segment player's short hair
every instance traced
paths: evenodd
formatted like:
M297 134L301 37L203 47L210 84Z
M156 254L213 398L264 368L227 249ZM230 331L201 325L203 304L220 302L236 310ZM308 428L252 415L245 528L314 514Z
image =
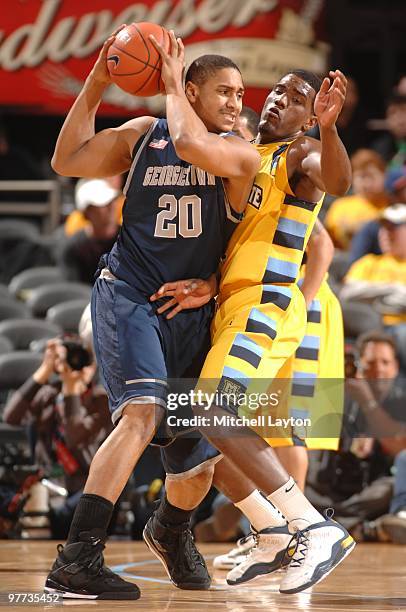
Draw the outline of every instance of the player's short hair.
M190 81L199 86L203 85L208 79L216 74L220 70L226 68L231 68L237 70L241 75L241 72L237 65L230 59L221 55L208 54L201 56L192 62L187 71L185 77L185 83Z
M361 358L365 352L366 346L370 343L380 343L389 345L392 348L395 358L398 359L398 351L396 343L392 336L380 330L372 330L362 334L357 338L356 345L357 351Z
M313 88L316 94L317 94L322 84L322 80L319 76L312 72L307 70L300 69L296 69L286 74L294 74L300 78Z
M247 127L253 134L257 134L260 120L260 115L252 108L247 106L243 106L239 117L245 118L247 122Z

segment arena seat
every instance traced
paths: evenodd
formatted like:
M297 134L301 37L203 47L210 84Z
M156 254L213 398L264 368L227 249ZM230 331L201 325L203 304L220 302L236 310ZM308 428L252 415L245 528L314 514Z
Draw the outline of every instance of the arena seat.
M15 351L4 355L0 355L0 390L2 391L16 389L20 387L36 370L41 364L43 359L43 355L27 351Z
M88 304L88 299L75 299L52 306L46 313L46 320L47 320L58 325L66 332L78 333L79 323L83 313Z
M351 265L349 252L344 251L336 250L329 268L329 276L333 278L336 283L342 283L343 279L348 271Z
M12 296L7 285L0 283L0 299L5 298L12 298Z
M9 239L12 238L35 238L40 235L38 227L34 224L24 220L11 218L9 219L0 219L0 239L5 238Z
M0 297L0 321L8 319L16 318L27 319L31 318L31 314L26 305L14 299L10 295L10 298Z
M62 334L62 330L60 326L55 323L38 319L10 319L0 323L0 335L5 336L12 344L14 350L28 350L31 342L35 340L50 339Z
M350 301L343 301L341 303L344 325L344 334L346 338L355 339L361 334L373 330L382 329L382 320L380 315L368 304L360 302Z
M342 287L342 284L337 281L334 277L329 275L327 282L330 288L337 297L339 297L340 291Z
M18 298L25 300L28 296L30 291L41 286L46 284L57 283L61 278L61 273L60 269L54 266L42 266L24 270L13 277L10 282L8 287L11 294Z
M47 284L33 290L30 294L27 301L27 305L33 316L40 317L45 317L48 309L58 304L76 299L82 299L89 302L91 294L91 287L83 283L69 282L67 281L54 284Z
M6 337L2 335L0 335L0 355L2 355L13 351L13 345L10 340Z

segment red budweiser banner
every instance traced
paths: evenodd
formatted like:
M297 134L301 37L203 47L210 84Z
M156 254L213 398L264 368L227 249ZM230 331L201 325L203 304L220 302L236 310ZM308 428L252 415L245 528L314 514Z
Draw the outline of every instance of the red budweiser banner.
M149 21L159 23L182 37L187 48L187 63L203 53L219 53L231 57L241 68L247 89L245 103L259 109L272 83L283 73L293 68L301 67L320 72L325 71L326 45L322 41L322 0L145 0L138 2L127 0L16 0L3 3L0 20L0 68L1 74L0 105L45 113L65 114L81 87L96 57L102 43L118 25L135 21ZM111 115L133 115L142 112L157 113L163 108L163 97L138 98L125 93L112 85L107 91L100 112Z

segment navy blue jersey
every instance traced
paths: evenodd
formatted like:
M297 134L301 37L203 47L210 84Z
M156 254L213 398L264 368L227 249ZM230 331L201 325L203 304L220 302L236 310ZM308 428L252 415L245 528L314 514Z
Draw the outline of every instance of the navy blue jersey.
M222 180L180 159L177 155L171 140L166 119L157 119L144 137L139 140L134 149L133 161L125 189L126 199L123 210L123 224L116 242L106 260L107 265L113 274L148 296L155 292L163 283L185 278L206 278L216 271L230 236L238 221L238 216L231 208L227 200Z

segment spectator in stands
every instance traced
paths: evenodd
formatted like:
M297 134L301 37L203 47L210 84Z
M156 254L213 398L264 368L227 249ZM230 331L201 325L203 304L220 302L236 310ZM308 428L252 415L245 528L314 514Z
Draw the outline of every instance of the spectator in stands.
M353 194L334 200L330 207L325 218L325 224L337 248L347 250L353 237L365 223L379 217L382 209L389 205L389 198L384 189L385 175L385 161L375 152L368 149L359 149L351 158L353 177L352 185L353 189Z
M385 182L385 187L391 196L393 203L402 203L406 204L406 163L402 166L392 168L387 171Z
M364 460L371 455L377 443L395 468L394 485L390 501L389 514L382 515L373 523L361 525L361 533L368 539L375 539L383 541L392 540L406 545L406 386L404 380L399 377L399 365L394 341L391 337L381 332L370 332L359 338L357 343L360 351L360 361L356 378L347 381L347 388L356 408L362 413L362 420L365 424L364 433L368 431L369 437L355 440L354 451L360 459ZM354 404L351 409L354 413Z
M64 227L66 236L70 236L90 226L90 222L86 218L83 212L77 209L70 213L65 222ZM104 179L113 189L117 190L118 194L116 201L116 207L117 221L120 226L122 223L122 208L124 203L125 197L122 192L123 180L123 175L115 175L115 176Z
M386 161L390 163L391 167L406 165L406 96L398 93L394 93L389 100L386 109L386 115L387 131L379 138L372 143L372 148L380 154Z
M240 114L236 120L233 131L243 138L249 141L254 140L258 132L258 128L260 117L253 109L247 106L243 106Z
M398 430L404 428L406 391L398 375L399 371L395 343L390 336L379 331L362 335L357 342L359 357L355 379L347 380L347 398L346 405L347 425L342 436L341 451L324 451L311 453L306 493L314 505L321 510L329 505L334 506L337 519L347 527L355 538L361 541L391 541L406 544L406 521L401 517L406 501L406 464L404 452L397 450L406 448L406 436L399 438L399 442L384 438L382 426L373 438L370 424L363 414L380 406L388 418L396 420ZM394 479L390 475L392 465L401 466Z
M388 207L383 213L381 219L381 226L385 231L385 240L386 252L381 255L366 255L352 265L345 278L345 285L340 296L344 299L353 299L373 301L381 297L391 297L394 304L394 296L399 295L399 310L392 315L389 310L385 319L388 325L406 322L406 301L402 309L401 299L406 289L406 204L399 203Z
M370 253L377 255L383 254L382 253L379 237L379 231L381 226L378 220L367 222L354 237L351 244L350 259L351 263ZM392 203L401 203L406 204L406 164L404 166L388 170L386 174L385 183L385 190L390 196Z
M110 250L116 239L119 228L117 220L117 201L120 191L109 184L107 180L97 179L82 179L77 184L75 194L76 207L84 216L89 223L85 228L77 232L68 239L62 248L58 258L59 264L68 280L80 281L86 283L93 284L95 272L101 255Z
M37 371L11 396L4 409L3 418L6 423L13 425L28 424L34 448L34 461L50 475L56 465L63 473L63 483L68 492L68 498L62 507L50 509L49 518L52 536L56 539L64 539L67 535L75 507L87 477L89 465L94 454L100 444L111 430L111 424L105 391L94 384L95 364L74 371L68 366L66 349L59 338L48 341L43 361ZM58 376L56 380L49 380L56 372Z
M388 330L396 337L400 352L402 369L406 369L406 204L396 204L385 209L381 221L382 230L381 241L385 252L381 255L366 255L352 265L345 278L340 297L347 300L357 300L371 302L378 311L383 314L384 323Z

